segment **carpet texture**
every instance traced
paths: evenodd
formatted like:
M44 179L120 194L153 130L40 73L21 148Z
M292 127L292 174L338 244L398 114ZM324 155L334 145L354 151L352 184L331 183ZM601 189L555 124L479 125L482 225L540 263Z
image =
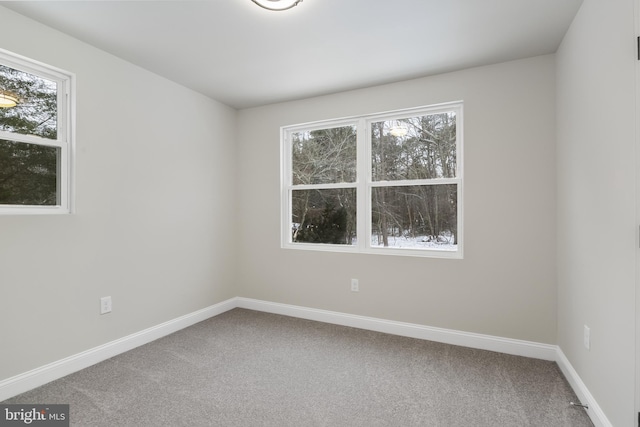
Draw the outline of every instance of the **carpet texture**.
M379 426L572 426L593 426L584 410L568 405L576 397L555 363L374 332L241 309L235 309L8 400L2 403L70 403L72 426Z

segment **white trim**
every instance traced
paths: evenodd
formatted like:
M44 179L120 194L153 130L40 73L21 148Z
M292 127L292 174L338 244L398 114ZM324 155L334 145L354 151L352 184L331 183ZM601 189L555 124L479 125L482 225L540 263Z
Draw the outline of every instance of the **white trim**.
M634 0L634 18L636 42L635 74L634 79L635 98L634 102L635 116L635 180L636 223L640 231L640 116L640 38L640 0ZM637 231L635 241L635 337L635 371L634 386L635 390L634 403L635 408L634 417L634 426L640 427L640 384L640 232Z
M613 427L600 407L564 354L561 348L557 347L556 362L580 401L583 405L588 405L588 409L585 409L595 427Z
M202 321L237 307L233 298L146 329L68 357L7 379L0 381L0 402L4 400L68 375L115 356L168 335Z
M0 382L0 402L7 399L105 360L235 308L241 308L375 331L379 332L497 352L552 361L555 361L582 403L589 405L587 412L596 427L611 427L611 424L562 351L558 346L553 345L421 325L291 305L240 297L235 297L219 303L74 355L4 380Z
M485 350L552 361L556 359L556 346L552 345L480 334L394 321L311 308L238 297L237 302L237 307L334 324L414 338L427 340Z

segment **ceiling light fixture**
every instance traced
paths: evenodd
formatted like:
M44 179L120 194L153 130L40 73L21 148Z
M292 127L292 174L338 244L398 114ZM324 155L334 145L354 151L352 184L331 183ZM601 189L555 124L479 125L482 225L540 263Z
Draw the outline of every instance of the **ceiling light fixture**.
M398 123L390 129L389 133L394 136L398 137L402 137L406 136L408 132L408 128L404 125Z
M10 108L15 107L18 103L18 99L16 96L9 92L0 90L0 108Z
M253 2L262 7L269 10L280 11L289 9L295 6L303 0L252 0Z

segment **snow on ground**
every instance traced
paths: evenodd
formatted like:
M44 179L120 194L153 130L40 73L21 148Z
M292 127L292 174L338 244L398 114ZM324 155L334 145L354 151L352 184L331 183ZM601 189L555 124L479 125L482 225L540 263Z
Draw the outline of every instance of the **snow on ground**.
M447 242L442 242L428 241L427 236L405 237L400 237L388 236L388 247L391 248L427 249L449 251L457 251L457 245ZM372 247L383 247L382 240L379 241L377 235L372 235L371 242Z

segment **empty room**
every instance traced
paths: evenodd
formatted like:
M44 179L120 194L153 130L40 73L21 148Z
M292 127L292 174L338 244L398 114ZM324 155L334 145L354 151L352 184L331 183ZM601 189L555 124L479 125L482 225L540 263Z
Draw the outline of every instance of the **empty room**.
M161 425L262 426L638 426L640 416L639 133L640 0L312 0L60 1L0 1L0 425L154 426Z

